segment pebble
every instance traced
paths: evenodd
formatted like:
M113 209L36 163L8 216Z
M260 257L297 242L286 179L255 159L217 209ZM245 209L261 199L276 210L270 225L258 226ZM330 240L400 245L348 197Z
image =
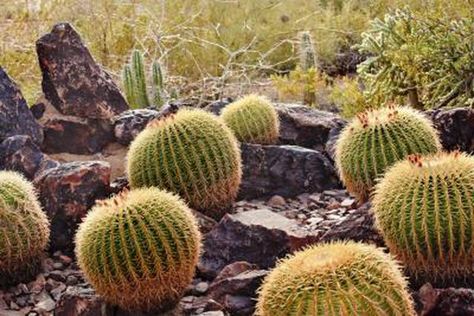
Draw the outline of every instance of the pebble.
M203 294L207 292L209 288L209 284L206 282L200 282L199 283L198 282L194 288L195 290L198 294Z
M286 200L281 196L277 195L274 195L269 199L267 203L269 206L276 207L283 206L286 204Z

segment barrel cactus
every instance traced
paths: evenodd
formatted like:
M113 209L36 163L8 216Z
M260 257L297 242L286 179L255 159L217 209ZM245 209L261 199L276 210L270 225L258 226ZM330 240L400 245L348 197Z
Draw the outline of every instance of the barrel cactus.
M98 203L92 208L79 228L76 237L76 254L79 266L95 290L109 302L128 310L161 312L169 309L177 303L192 279L200 250L200 234L194 217L188 207L179 197L157 188L143 188L126 192L107 200Z
M43 253L48 243L50 230L49 222L46 215L42 210L35 193L32 184L19 174L11 171L0 171L0 285L4 286L26 281L35 276L38 271Z
M136 138L132 143L128 155L128 162L127 169L131 188L155 186L178 194L186 200L192 208L199 210L209 216L220 218L236 197L241 178L241 159L237 141L230 130L215 116L202 110L193 110L183 109L174 115L153 122L143 131Z
M407 290L407 283L401 273L397 263L389 255L371 245L348 241L314 245L281 261L273 271L268 275L259 291L259 297L256 314L260 316L351 315L415 315L413 304Z
M430 121L419 112L409 107L386 107L358 114L341 133L336 145L336 165L342 180L349 191L361 201L367 200L374 185L376 178L382 175L388 167L411 154L425 154L436 153L441 147L438 136Z
M453 153L441 153L423 157L414 154L407 159L396 164L388 170L385 176L376 186L373 202L373 206L377 224L391 252L404 263L409 273L417 279L425 279L433 283L448 283L456 278L464 279L474 273L474 157L458 152Z
M279 121L278 114L269 100L265 97L254 95L248 95L226 107L222 113L222 118L235 134L238 140L242 142L262 144L272 144L277 141L279 134Z

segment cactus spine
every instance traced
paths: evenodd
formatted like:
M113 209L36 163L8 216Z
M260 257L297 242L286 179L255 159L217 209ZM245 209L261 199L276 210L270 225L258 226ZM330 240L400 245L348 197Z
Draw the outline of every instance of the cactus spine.
M281 261L273 271L268 275L260 289L256 315L261 316L349 315L394 315L405 316L416 315L413 307L413 303L407 289L407 283L401 273L398 265L390 256L374 246L350 241L316 245L312 246Z
M154 188L145 188L123 193L106 201L100 202L94 206L78 229L76 237L76 252L78 263L86 277L99 294L111 303L116 304L127 310L138 310L162 312L173 307L179 300L192 279L199 256L200 246L200 234L194 217L184 202L173 194Z
M437 134L430 121L419 112L408 107L387 107L358 114L341 133L336 145L336 165L342 179L348 190L352 193L361 201L367 200L377 177L381 176L389 166L411 154L428 154L437 152L441 147Z
M391 252L397 256L416 279L445 283L457 278L463 279L471 276L474 270L474 157L455 152L453 153L441 153L424 157L413 155L390 168L383 179L377 184L373 201L373 206L377 224Z
M157 61L153 62L151 67L152 97L151 102L148 94L147 83L143 54L140 51L136 50L132 54L130 64L124 65L123 76L123 84L127 100L131 108L145 108L150 106L151 104L156 107L160 108L165 103L164 96L164 81L161 66Z
M248 143L267 144L273 144L278 140L279 132L279 118L277 113L270 101L264 97L255 95L249 95L231 104L224 109L222 113L222 117L224 121L234 133L239 141Z
M46 214L42 211L31 183L18 173L7 171L0 171L0 286L4 286L29 281L30 278L35 276L40 266L40 261L49 239L50 227Z
M160 120L152 122L145 130L140 133L132 143L128 155L127 171L132 188L155 186L177 193L185 199L191 207L215 218L220 218L236 197L241 177L241 164L240 153L236 139L229 128L215 116L202 110L192 110L182 109L176 114Z
M299 50L300 60L300 68L306 73L317 70L317 60L311 33L307 31L303 31L305 32L300 32L300 37L299 42L300 46ZM311 83L307 82L306 86L304 89L303 103L305 104L312 105L316 104L316 96L315 91L310 90Z

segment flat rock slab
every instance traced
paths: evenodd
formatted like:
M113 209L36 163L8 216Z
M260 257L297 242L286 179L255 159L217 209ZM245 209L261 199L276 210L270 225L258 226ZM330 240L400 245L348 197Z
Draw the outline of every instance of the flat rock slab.
M252 144L242 144L241 149L243 165L243 174L242 181L239 193L239 200L260 197L278 195L285 197L293 197L299 194L307 192L320 192L327 189L341 188L339 180L334 167L330 160L322 153L316 150L309 149L296 146L283 146L271 145L267 146Z
M43 136L41 126L36 121L32 113L28 107L26 101L23 97L21 92L16 84L9 77L2 67L0 67L0 142L11 136L20 135L29 135L35 144L41 144L43 140Z
M76 30L68 23L55 24L51 32L41 37L36 43L36 48L43 77L42 88L48 101L62 114L96 119L109 118L128 109L128 106L118 87L112 80L109 74L102 69L95 61Z
M296 222L266 209L260 209L234 214L227 214L212 231L207 234L204 240L203 253L198 268L200 272L207 277L214 278L226 265L238 261L244 261L257 265L261 270L273 267L277 259L306 245L316 242L318 238L309 232L304 232Z

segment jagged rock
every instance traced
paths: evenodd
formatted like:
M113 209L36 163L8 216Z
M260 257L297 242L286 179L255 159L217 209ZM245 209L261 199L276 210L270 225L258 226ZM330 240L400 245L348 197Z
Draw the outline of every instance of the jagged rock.
M109 118L128 109L128 106L118 87L112 80L109 74L102 69L95 61L74 28L69 23L59 23L54 26L51 32L41 37L36 43L36 48L43 77L42 88L48 101L62 114L96 119Z
M296 145L308 148L315 149L322 151L326 149L326 144L333 129L339 130L347 122L334 113L313 109L302 105L292 104L276 104L275 106L280 118L280 144Z
M374 224L374 217L370 209L370 203L365 203L340 222L332 226L321 238L320 242L325 242L339 240L351 240L371 243L380 246L384 246L384 242L382 237L379 233Z
M260 209L234 214L227 214L212 231L205 236L201 260L198 266L199 271L204 277L213 278L227 265L236 261L246 261L252 264L256 264L259 268L264 269L273 267L277 259L306 245L316 242L318 238L310 232L305 231L294 221L266 209Z
M17 136L13 136L6 139L0 144L0 169L9 170L13 170L21 173L31 180L38 174L47 169L56 167L60 163L51 159L46 155L42 153L40 149L28 135L18 135Z
M20 91L16 84L12 81L2 67L0 67L0 142L11 136L20 135L29 135L35 144L41 144L43 140L43 136L41 126L36 121Z
M438 130L443 147L448 150L459 150L474 154L474 109L470 108L453 108L455 109L443 110L437 110L429 112L428 113L433 121L435 126Z
M438 315L449 316L474 315L474 290L463 288L450 288L438 289L434 288L428 283L421 287L419 291L416 293L415 298L419 303L419 314L422 316L434 316Z
M34 180L34 182L39 192L40 201L43 207L51 221L51 227L50 250L62 250L68 254L73 252L74 244L74 236L78 225L97 199L105 198L108 194L111 169L108 163L100 161L87 161L83 162L76 162L66 163L54 168L47 170Z
M337 175L333 165L327 157L319 151L295 146L278 146L272 145L266 146L254 144L242 144L241 147L243 166L243 174L242 181L239 193L239 199L251 199L257 197L279 195L285 197L292 197L305 192L320 192L327 189L339 188L341 186Z
M43 123L44 135L43 150L48 153L58 153L65 152L75 154L90 154L99 152L108 144L114 140L113 127L110 121L106 120L87 119L68 116L62 117L54 117L47 120Z
M150 121L158 117L159 113L158 111L150 109L137 109L135 110L131 110L124 112L115 118L114 127L114 132L117 142L123 145L128 145L146 126Z
M220 100L213 102L207 106L206 105L206 110L216 115L220 115L221 111L228 105L232 103L235 100L231 99L233 98L227 97Z
M68 287L61 297L57 304L55 311L55 316L92 316L103 315L103 311L105 310L105 303L100 297L96 295L94 291L90 289L86 289L79 287Z

